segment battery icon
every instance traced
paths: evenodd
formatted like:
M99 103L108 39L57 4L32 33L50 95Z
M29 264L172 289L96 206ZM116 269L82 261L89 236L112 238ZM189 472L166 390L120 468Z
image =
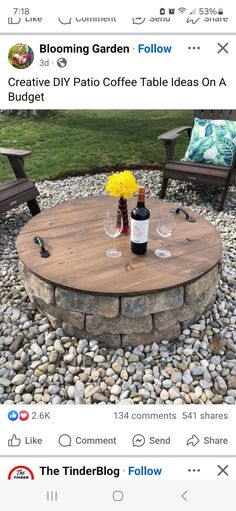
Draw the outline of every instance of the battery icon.
M218 13L218 15L223 15L223 9L221 8L219 8Z

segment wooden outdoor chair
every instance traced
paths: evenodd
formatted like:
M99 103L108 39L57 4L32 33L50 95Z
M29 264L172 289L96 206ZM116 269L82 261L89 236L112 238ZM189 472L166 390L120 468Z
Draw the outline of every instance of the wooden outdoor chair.
M10 163L16 179L12 181L0 183L0 214L18 206L26 201L30 210L30 211L33 216L40 213L40 208L36 198L39 194L39 193L35 185L27 179L24 167L24 158L32 153L31 152L22 150L14 149L0 148L0 155L6 156Z
M236 110L195 110L194 112L192 126L183 126L172 130L159 136L158 139L164 142L166 153L166 162L163 171L163 177L161 189L159 196L162 200L165 196L169 178L181 181L187 181L222 187L223 189L219 206L218 211L223 210L224 204L227 194L229 186L235 182L236 168L236 151L235 151L231 167L225 166L207 165L199 163L179 161L173 158L174 155L175 143L179 135L186 131L190 140L193 125L195 117L206 119L213 119L236 120Z

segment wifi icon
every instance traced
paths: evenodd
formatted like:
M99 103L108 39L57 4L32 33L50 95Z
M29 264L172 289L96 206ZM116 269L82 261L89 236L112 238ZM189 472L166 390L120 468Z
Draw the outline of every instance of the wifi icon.
M179 7L181 8L178 8L178 10L182 15L187 9L183 7Z

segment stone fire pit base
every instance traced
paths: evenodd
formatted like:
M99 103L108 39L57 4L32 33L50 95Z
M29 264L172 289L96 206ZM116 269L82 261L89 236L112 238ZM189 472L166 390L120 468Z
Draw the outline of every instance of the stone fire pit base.
M133 346L141 344L147 344L164 340L174 340L179 336L181 329L195 323L200 318L202 314L212 306L216 298L218 279L218 265L192 283L151 294L146 294L135 296L113 296L84 293L52 285L36 276L20 260L19 267L27 293L34 304L48 319L54 329L61 327L66 335L74 336L78 339L85 338L98 340L100 345L112 348L129 345Z

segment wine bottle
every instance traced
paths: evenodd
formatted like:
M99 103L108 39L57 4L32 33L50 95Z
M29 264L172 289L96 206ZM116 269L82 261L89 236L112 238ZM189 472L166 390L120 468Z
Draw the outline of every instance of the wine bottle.
M137 205L131 212L131 250L134 254L141 255L145 254L147 249L148 236L149 222L150 212L145 206L145 187L140 185L138 193Z

